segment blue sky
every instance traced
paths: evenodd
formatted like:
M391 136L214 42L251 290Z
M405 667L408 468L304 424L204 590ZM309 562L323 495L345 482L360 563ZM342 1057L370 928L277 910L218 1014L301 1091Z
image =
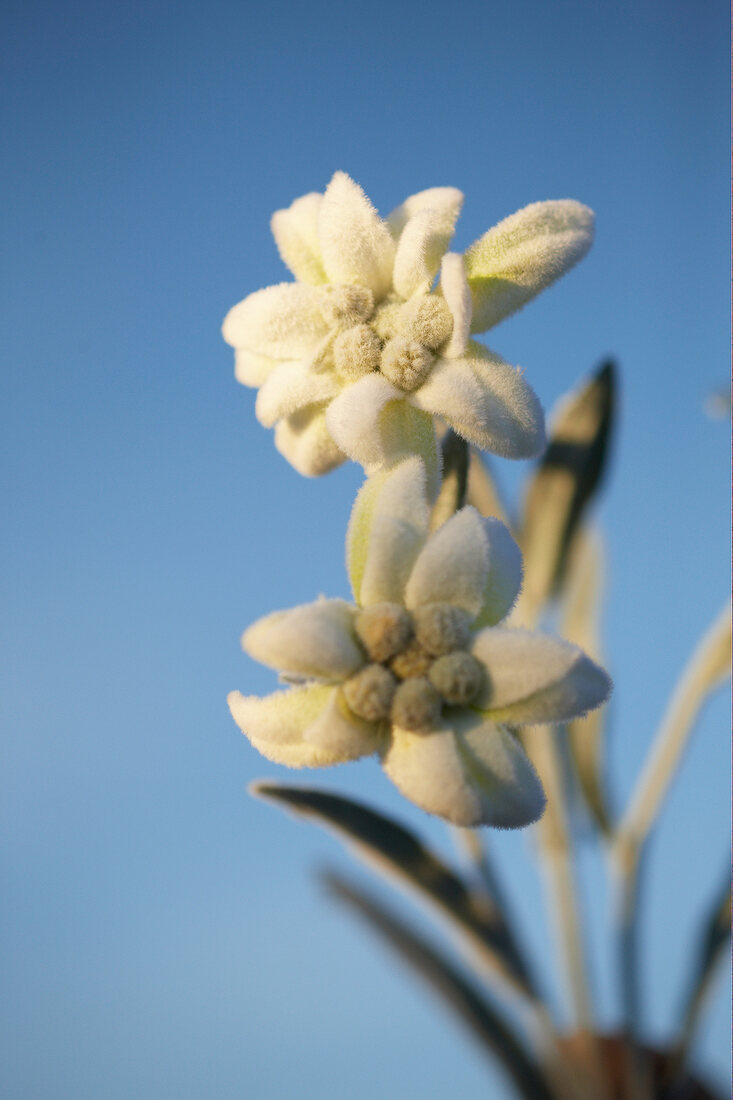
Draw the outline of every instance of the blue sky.
M346 169L384 213L422 187L451 184L467 194L454 245L461 250L497 220L532 201L573 196L597 211L597 241L585 262L529 308L492 331L492 348L524 367L546 408L610 352L619 360L623 394L612 476L597 515L609 545L606 651L616 684L609 763L618 803L623 804L680 666L728 593L728 433L703 411L707 396L726 383L728 367L728 12L722 3L466 2L431 11L415 1L358 8L315 0L311 5L30 3L4 9L2 122L8 145L1 247L5 258L2 402L6 520L3 545L4 713L3 1091L12 1096L288 1100L335 1095L351 1100L486 1095L482 1058L364 932L323 898L311 875L315 866L344 859L332 840L249 799L244 788L256 776L289 774L261 760L234 728L224 702L228 690L270 691L273 677L241 655L239 633L257 616L325 593L346 595L342 534L361 474L353 465L315 483L297 477L253 417L253 395L236 384L219 328L224 312L246 293L287 278L269 233L270 213ZM649 1032L659 1036L672 1018L695 916L716 886L728 853L728 713L722 698L709 706L651 847L644 927ZM403 802L371 762L307 777L372 801L445 848L443 828ZM494 842L533 950L547 954L528 835L500 835ZM581 864L593 931L602 1019L615 1020L601 870L587 855ZM720 981L700 1048L700 1061L722 1080L728 1062L727 992ZM516 493L528 465L502 463L501 478Z

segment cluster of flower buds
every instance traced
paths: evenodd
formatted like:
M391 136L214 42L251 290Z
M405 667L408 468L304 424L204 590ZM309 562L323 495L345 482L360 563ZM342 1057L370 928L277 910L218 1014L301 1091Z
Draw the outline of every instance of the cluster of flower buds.
M358 185L339 171L323 194L308 194L273 216L272 227L281 256L298 280L255 292L231 310L224 322L224 338L235 347L237 379L259 389L255 414L275 432L275 445L300 473L315 477L351 458L362 464L368 476L355 501L347 535L347 558L354 603L332 598L266 616L242 637L246 652L298 683L266 698L229 695L232 715L255 747L273 762L317 768L377 753L389 778L417 805L460 826L520 827L537 819L545 803L542 788L516 732L521 725L567 721L603 703L611 687L607 675L576 647L548 636L501 626L517 599L522 581L521 553L505 525L464 506L431 533L430 520L439 471L436 419L479 448L507 457L533 457L544 448L544 420L539 402L520 371L471 339L525 304L584 255L592 241L593 213L571 200L536 203L502 221L462 254L447 252L463 198L454 188L435 188L413 195L382 221Z

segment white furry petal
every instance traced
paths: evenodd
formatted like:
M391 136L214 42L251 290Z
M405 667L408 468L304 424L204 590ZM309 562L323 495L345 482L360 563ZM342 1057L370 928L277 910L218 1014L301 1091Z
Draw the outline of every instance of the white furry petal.
M382 602L402 603L406 581L428 533L429 513L426 497L426 476L424 464L416 457L411 457L389 471L374 475L365 482L355 500L347 533L347 565L355 598L361 606L370 606Z
M474 629L486 626L492 626L502 621L512 608L520 592L523 576L521 551L506 525L496 518L484 518L483 522L489 549L489 566L479 614L473 625Z
M473 617L481 610L489 563L489 548L483 519L473 507L468 506L456 513L429 537L416 560L405 589L405 605L412 610L429 603L449 603L462 608Z
M311 192L295 200L289 208L276 211L271 218L271 227L281 258L299 281L313 285L319 285L328 281L322 262L318 232L319 213L322 200L320 193Z
M346 460L346 456L335 443L327 428L324 406L319 404L307 407L280 421L275 428L274 440L276 448L301 475L311 477L321 476L340 465Z
M266 427L271 427L280 419L291 415L305 406L329 400L339 392L341 386L334 374L329 372L314 372L303 362L285 362L278 365L265 379L257 396L255 407L256 418Z
M282 283L253 293L232 308L224 320L222 331L225 341L236 348L247 348L261 355L279 359L294 359L313 354L327 335L330 328L321 311L322 295L316 288L297 283Z
M234 720L256 749L273 762L295 768L328 766L341 762L343 757L331 750L304 740L304 731L319 719L336 693L335 688L318 685L309 685L278 692L265 697L246 697L236 691L230 693L227 700Z
M255 388L261 386L270 373L282 360L273 359L250 351L243 348L236 348L235 353L235 377L241 384Z
M611 682L606 673L575 646L555 638L522 630L495 628L481 631L474 638L472 649L474 656L486 667L486 680L480 696L472 705L481 709L490 720L518 724L554 723L581 716L604 702L610 692Z
M443 356L447 358L456 358L465 354L470 334L472 311L472 299L463 258L459 253L448 253L442 258L441 271L441 287L443 295L453 317L453 331L447 344L443 349Z
M425 207L410 218L400 236L394 262L393 287L402 298L409 299L414 293L428 293L440 266L441 258L449 245L453 230L453 224L447 225L443 211Z
M589 208L573 200L557 200L533 203L500 222L469 248L465 254L466 266L473 299L473 332L483 332L517 310L566 272L587 253L593 241L594 215Z
M440 729L424 734L416 734L394 728L392 741L383 758L383 769L404 795L425 810L464 827L487 825L506 828L523 827L536 820L542 812L545 800L541 785L533 768L515 737L505 729L468 712L458 712L454 718L443 722Z
M410 400L418 407L444 420L460 435L478 447L508 458L529 458L541 453L545 443L543 414L538 399L519 371L488 351L478 352L478 345L471 344L468 357L460 359L438 359L424 384L410 395Z
M365 286L372 290L377 301L390 290L395 249L391 234L360 187L343 172L336 172L324 193L319 214L319 236L324 266L329 282Z
M409 197L390 213L386 223L395 238L399 238L409 220L422 210L429 209L439 212L446 232L451 234L461 210L464 196L458 189L451 187L436 187L421 191Z
M351 712L344 699L341 690L337 690L332 693L330 701L316 720L304 730L304 741L341 760L354 760L376 752L383 740L377 723L370 722L358 717Z
M331 682L338 682L354 673L365 663L365 658L354 637L353 628L354 607L343 600L322 598L314 602L287 610L275 612L259 620L247 629L242 638L243 648L255 659L281 672L310 677Z
M374 372L364 376L346 388L331 402L326 413L329 432L343 452L366 468L380 467L385 461L385 447L380 425L381 414L386 404L403 396L403 392L387 380L381 373Z

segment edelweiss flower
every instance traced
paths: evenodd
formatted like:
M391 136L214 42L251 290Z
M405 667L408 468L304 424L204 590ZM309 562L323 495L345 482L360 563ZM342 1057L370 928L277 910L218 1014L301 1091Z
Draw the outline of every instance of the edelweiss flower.
M446 253L464 197L455 188L433 188L412 196L382 221L359 186L341 171L336 173L323 194L309 193L272 217L272 230L282 257L297 279L253 293L229 312L223 324L224 339L236 349L235 374L242 383L260 388L255 409L260 422L275 429L275 445L301 474L322 475L350 456L371 472L417 450L427 458L434 446L433 417L438 417L474 445L512 459L538 455L544 444L544 422L538 399L519 371L468 337L486 330L516 310L571 267L591 247L593 216L589 209L571 200L534 203L504 220L477 241L464 255ZM439 289L431 289L440 270Z
M229 694L232 716L258 750L271 760L294 767L327 766L378 752L386 773L403 794L425 810L464 826L523 827L542 813L545 799L539 780L511 727L571 719L601 704L611 688L608 676L575 646L540 634L496 627L513 606L521 584L521 554L506 527L496 519L483 519L474 508L465 507L430 535L424 464L415 456L369 479L356 498L347 538L348 567L356 605L337 599L326 599L265 617L244 633L243 646L255 658L304 683L263 698Z

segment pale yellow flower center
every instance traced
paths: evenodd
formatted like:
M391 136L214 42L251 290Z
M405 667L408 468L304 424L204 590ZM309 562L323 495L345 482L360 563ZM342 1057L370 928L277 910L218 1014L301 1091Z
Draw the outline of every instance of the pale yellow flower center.
M462 649L437 658L431 666L428 675L430 682L446 702L453 705L464 705L475 697L481 685L482 679L481 666L471 654Z
M397 681L387 668L380 664L370 664L353 676L344 684L343 691L348 705L355 714L368 720L378 721L389 717L397 687Z
M333 352L335 369L345 380L354 381L363 375L378 369L380 362L382 347L381 340L369 325L363 323L355 325L340 332L334 341Z
M371 658L378 662L385 662L404 650L412 638L413 630L411 618L402 606L394 603L381 603L360 611L356 620L356 632Z
M416 732L427 732L434 728L440 717L442 700L438 692L426 678L418 677L402 681L395 694L391 710L392 721L398 727Z
M402 312L402 319L410 337L431 350L436 350L452 335L453 319L449 307L443 298L422 296L407 303Z
M356 633L371 662L348 680L343 689L348 706L357 716L373 721L388 719L397 726L416 732L426 732L436 727L444 705L465 705L475 697L481 686L483 675L479 662L465 650L470 636L467 613L453 605L441 603L424 606L412 614L399 604L381 603L360 611L355 622Z
M382 352L380 367L383 374L395 385L408 392L418 388L425 380L430 372L434 357L429 349L417 341L400 335L387 342Z
M400 653L395 656L390 662L390 667L398 678L404 680L415 677L427 675L433 661L432 657L414 638L411 643Z
M328 350L334 368L345 381L352 382L373 371L381 371L393 384L406 392L411 392L424 383L432 368L436 352L451 336L453 325L452 314L444 299L433 295L420 295L406 302L393 293L389 295L375 307L374 298L368 287L335 285L324 289L323 314L336 331Z
M427 652L436 657L465 647L468 643L470 635L468 615L462 609L448 603L434 603L425 605L417 610L414 617L416 635L419 642Z
M369 319L374 311L374 298L370 289L366 287L347 285L335 285L328 288L323 309L324 313L335 326L346 326L360 323Z

